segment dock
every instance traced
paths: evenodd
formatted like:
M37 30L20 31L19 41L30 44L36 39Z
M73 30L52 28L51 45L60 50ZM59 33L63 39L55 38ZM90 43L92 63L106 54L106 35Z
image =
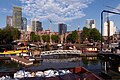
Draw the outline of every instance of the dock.
M19 57L17 56L11 56L11 58L10 56L11 60L15 61L21 64L28 66L28 65L32 65L34 63L30 61Z
M81 56L79 57L97 57L98 53L83 53L79 55Z

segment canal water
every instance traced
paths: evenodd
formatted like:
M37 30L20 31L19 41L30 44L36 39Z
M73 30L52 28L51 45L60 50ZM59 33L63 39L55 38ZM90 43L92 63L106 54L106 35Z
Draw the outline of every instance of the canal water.
M16 71L20 69L21 69L23 68L21 67L25 67L23 69L27 70L35 71L39 70L54 69L66 68L70 68L75 67L82 66L91 71L92 72L93 72L98 75L99 74L101 70L101 66L100 61L97 57L78 57L76 58L61 59L45 59L41 62L37 63L37 65L26 67L22 65L15 63L17 62L9 61L0 61L0 72L9 71L16 70Z

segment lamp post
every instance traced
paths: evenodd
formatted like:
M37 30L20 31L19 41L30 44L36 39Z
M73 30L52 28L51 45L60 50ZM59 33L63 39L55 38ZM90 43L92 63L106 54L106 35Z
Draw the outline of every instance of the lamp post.
M78 42L80 45L80 31L79 33L80 26L78 26Z

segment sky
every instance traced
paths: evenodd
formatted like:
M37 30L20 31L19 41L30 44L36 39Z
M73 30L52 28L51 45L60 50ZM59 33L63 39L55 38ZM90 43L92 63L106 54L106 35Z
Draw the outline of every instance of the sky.
M0 28L4 28L6 25L6 16L12 16L12 10L13 6L21 6L22 8L22 16L27 18L28 22L28 25L30 25L30 20L34 19L38 20L42 22L42 26L44 30L49 29L50 25L49 18L52 22L52 31L58 31L58 25L59 23L63 23L67 24L67 28L69 32L70 31L77 30L79 26L81 30L82 30L85 25L86 18L87 19L95 19L96 23L96 27L99 31L101 29L100 27L101 17L100 15L103 10L107 10L116 12L120 13L120 0L0 0ZM119 22L120 20L120 16L116 15L110 15L110 20L112 20L114 21L116 26L120 29L119 26L120 26ZM106 19L106 14L104 14L105 18L104 17L104 22Z

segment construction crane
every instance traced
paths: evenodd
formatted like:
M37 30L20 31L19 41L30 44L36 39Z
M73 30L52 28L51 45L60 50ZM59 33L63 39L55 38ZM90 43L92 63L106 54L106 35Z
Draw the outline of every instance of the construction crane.
M52 42L51 36L52 28L52 21L49 17L48 19L50 23L50 28L49 26L50 34L50 45Z

